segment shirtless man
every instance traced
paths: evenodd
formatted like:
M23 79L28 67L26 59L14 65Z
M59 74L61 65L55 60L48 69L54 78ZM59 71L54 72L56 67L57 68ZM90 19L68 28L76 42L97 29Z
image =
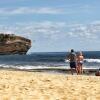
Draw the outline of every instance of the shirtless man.
M71 72L73 76L73 70L74 68L76 72L78 75L77 66L77 58L76 54L72 48L71 51L67 57L68 61L69 59L71 71Z

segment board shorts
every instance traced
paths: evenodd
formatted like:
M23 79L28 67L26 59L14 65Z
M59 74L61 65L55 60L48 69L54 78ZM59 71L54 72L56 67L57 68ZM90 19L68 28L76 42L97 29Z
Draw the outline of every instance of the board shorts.
M70 68L76 68L77 66L76 62L70 62Z

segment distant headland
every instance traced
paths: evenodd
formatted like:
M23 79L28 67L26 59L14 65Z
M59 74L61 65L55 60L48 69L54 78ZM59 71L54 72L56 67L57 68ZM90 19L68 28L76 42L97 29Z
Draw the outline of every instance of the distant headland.
M20 36L16 36L15 34L8 34L0 33L0 55L4 55L17 54L26 54L27 52L31 47L31 40Z

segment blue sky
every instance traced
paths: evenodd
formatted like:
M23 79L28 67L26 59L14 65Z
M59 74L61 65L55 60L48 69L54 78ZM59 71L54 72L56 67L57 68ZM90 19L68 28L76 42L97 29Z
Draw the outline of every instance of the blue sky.
M100 10L99 12L100 6L100 0L1 0L0 3L0 32L8 33L11 34L13 33L17 35L23 36L32 40L32 46L29 52L53 52L68 51L72 48L76 50L76 51L85 50L93 51L94 50L100 50Z

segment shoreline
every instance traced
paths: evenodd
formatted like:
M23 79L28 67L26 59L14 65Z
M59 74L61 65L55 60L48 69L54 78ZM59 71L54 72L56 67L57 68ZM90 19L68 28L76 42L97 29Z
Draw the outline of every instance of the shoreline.
M70 75L71 73L70 68L67 68L63 67L65 68L61 67L55 67L41 68L27 69L11 68L8 68L0 67L0 70L15 71L19 71L32 72L43 72L52 73L56 74L54 73L62 74L66 74ZM83 68L83 74L81 75L90 75L95 76L95 74L98 69L96 68ZM74 73L75 73L75 72L74 71Z

